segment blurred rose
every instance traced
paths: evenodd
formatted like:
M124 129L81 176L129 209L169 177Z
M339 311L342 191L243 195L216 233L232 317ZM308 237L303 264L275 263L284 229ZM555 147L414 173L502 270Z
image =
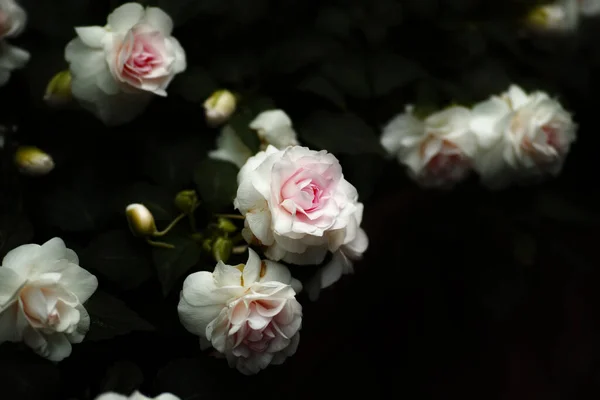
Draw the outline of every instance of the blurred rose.
M480 148L476 158L476 169L485 185L493 189L503 188L514 181L525 181L559 174L571 145L575 141L577 126L573 121L570 113L565 110L559 102L549 97L546 93L538 91L528 94L516 85L511 85L507 92L476 105L472 111L471 129L476 134Z
M462 180L472 171L472 160L476 147L476 141L469 129L470 111L464 107L454 106L432 114L423 119L417 117L412 106L408 106L405 112L391 120L384 128L381 138L382 146L392 155L396 156L399 162L406 166L409 174L416 182L424 187L450 187Z

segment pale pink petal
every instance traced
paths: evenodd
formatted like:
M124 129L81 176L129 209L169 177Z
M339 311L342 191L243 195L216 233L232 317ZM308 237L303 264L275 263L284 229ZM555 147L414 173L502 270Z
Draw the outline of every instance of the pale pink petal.
M163 11L159 8L155 7L147 7L145 11L145 15L141 23L146 23L150 25L154 28L158 30L163 36L170 36L172 32L173 28L173 22L170 16Z
M76 27L75 30L78 36L84 44L90 47L98 49L103 49L103 41L106 35L107 35L107 31L103 27L97 26L89 26L87 27Z
M26 282L27 280L12 269L5 267L0 267L0 310L5 306L7 302L14 300L15 297L18 292Z
M137 3L127 3L115 9L108 17L108 24L113 32L123 33L127 31L142 20L144 16L144 7Z

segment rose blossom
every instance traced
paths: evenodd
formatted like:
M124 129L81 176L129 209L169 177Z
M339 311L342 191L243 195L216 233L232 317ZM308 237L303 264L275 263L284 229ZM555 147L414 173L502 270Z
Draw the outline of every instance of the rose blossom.
M150 398L145 396L138 391L136 391L129 396L127 396L112 392L105 393L97 397L95 400L180 400L180 398L174 395L169 393L165 393L158 396L154 398Z
M246 375L256 374L270 364L281 364L288 357L295 353L299 342L299 332L302 320L302 307L295 298L295 294L302 289L300 282L294 279L284 265L266 260L261 261L259 256L250 248L247 264L232 266L219 262L212 273L204 271L191 274L184 282L178 307L180 321L188 331L200 336L202 348L209 344L219 352L225 355L230 365Z
M476 105L472 111L471 129L477 136L480 148L475 161L476 169L485 185L493 189L505 187L513 181L527 181L549 175L559 174L571 144L575 141L577 127L570 114L560 104L545 93L538 91L528 94L516 85L511 85L507 92Z
M391 120L385 127L381 139L381 143L388 153L396 156L399 162L406 166L410 177L423 187L450 187L462 180L471 172L472 164L472 157L476 147L476 141L469 129L470 113L468 109L464 107L454 106L430 115L424 119L419 118L414 114L412 106L407 106L405 112Z
M322 263L328 251L336 252L343 243L346 229L352 221L357 210L362 204L358 202L358 195L354 186L344 179L339 161L331 154L324 151L314 151L305 147L295 146L280 150L272 146L250 158L238 174L238 189L234 205L245 217L245 226L241 233L249 243L255 243L265 247L265 254L269 259L303 265Z
M147 104L151 94L166 96L166 89L176 74L183 72L186 68L186 54L177 40L171 36L173 25L171 18L159 8L151 7L144 8L138 3L126 3L113 11L108 17L108 25L104 27L92 26L75 28L78 37L71 41L65 49L65 58L69 63L72 76L72 88L73 96L105 122L112 125L131 121Z
M82 304L95 292L98 284L96 277L79 266L78 258L75 252L67 248L61 238L53 238L42 245L32 244L23 245L11 251L4 257L0 271L0 342L16 342L23 341L37 353L53 361L59 361L69 356L72 350L71 343L80 343L89 329L90 317Z
M18 36L24 30L27 20L27 16L24 10L14 0L0 0L0 86L4 85L9 81L12 70L23 68L30 59L30 54L24 50L9 44L4 39Z

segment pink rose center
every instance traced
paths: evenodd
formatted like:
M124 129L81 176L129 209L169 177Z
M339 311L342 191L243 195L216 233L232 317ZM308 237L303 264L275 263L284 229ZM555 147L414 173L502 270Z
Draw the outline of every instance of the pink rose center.
M292 214L299 212L305 215L315 212L322 208L330 197L331 187L333 183L333 179L329 179L322 175L317 174L313 171L303 168L301 168L283 183L280 194L282 202L281 203L282 207Z
M248 349L253 352L260 353L267 351L271 342L278 336L283 335L277 324L274 320L281 310L283 305L281 301L265 300L256 300L248 304L240 301L234 308L231 319L231 323L238 323L244 319L243 325L233 336L233 344L234 349L239 347Z
M438 179L443 181L454 182L462 179L469 171L471 167L471 162L455 144L446 140L442 140L441 147L437 153L426 162L423 172L424 179ZM420 149L420 154L422 158L426 157L427 146L431 145L430 139L424 141Z
M58 299L54 292L51 289L25 286L21 291L19 295L19 299L23 306L23 310L28 319L34 324L41 326L54 326L58 324L60 320L60 315L56 307L58 304Z
M142 79L147 79L158 78L166 74L156 71L165 65L165 59L162 57L165 51L164 38L160 32L150 31L145 26L138 26L130 30L124 40L117 54L117 71L122 79L136 87L141 84Z

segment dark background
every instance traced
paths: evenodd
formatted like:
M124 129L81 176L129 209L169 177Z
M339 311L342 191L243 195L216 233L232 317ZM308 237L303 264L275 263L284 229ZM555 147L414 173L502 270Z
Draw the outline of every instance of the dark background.
M599 20L583 20L577 33L566 35L535 34L524 29L519 19L534 3L525 1L427 0L320 1L172 0L158 2L179 24L174 33L187 51L188 71L173 82L168 99L158 99L133 123L109 130L82 109L51 109L42 102L45 85L55 73L67 67L62 60L64 46L73 36L72 26L100 24L119 2L80 0L22 0L31 17L27 33L13 42L32 52L31 63L0 90L0 123L18 127L2 153L1 224L1 255L16 246L60 236L82 256L82 266L100 275L100 289L120 299L157 329L150 332L129 332L130 326L117 327L122 336L75 345L72 356L56 366L12 344L0 347L0 390L21 399L92 399L106 389L128 392L137 387L149 396L169 391L185 400L245 396L261 398L297 398L357 395L444 399L593 399L600 394L598 279L598 104ZM151 249L127 235L123 207L143 195L170 200L178 190L197 187L197 165L211 147L218 132L205 126L201 104L212 90L226 86L252 100L258 92L290 114L302 142L314 148L327 148L341 159L347 179L356 185L365 204L364 228L372 241L354 276L344 278L312 304L303 295L304 320L299 351L282 366L273 366L253 377L245 377L199 349L197 338L184 331L176 318L177 285L164 300L154 272L125 288L102 275L106 260L89 248L101 235L117 230L136 251L135 268L153 270ZM449 192L423 191L408 180L397 162L384 160L376 143L380 128L407 103L442 106L453 101L468 105L506 89L511 82L556 95L581 127L561 177L540 185L492 193L479 186L475 177ZM35 144L53 156L58 167L49 175L38 179L19 175L12 164L12 152L17 144Z

